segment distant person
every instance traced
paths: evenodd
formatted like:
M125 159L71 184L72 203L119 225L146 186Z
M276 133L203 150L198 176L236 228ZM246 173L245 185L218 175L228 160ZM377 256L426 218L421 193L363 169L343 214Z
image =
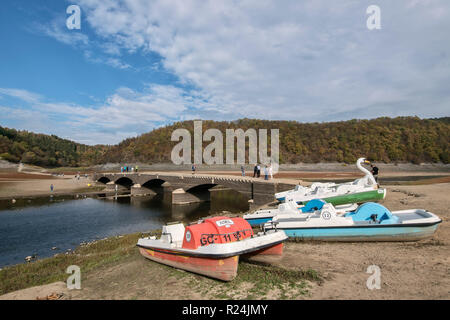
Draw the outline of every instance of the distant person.
M196 168L195 164L193 164L192 167L192 174L195 174Z
M378 167L375 166L371 164L372 171L371 172L374 178L378 185L378 174L379 170Z
M124 167L121 167L120 169L122 174L124 171Z
M257 165L256 163L254 167L253 178L257 176Z
M51 184L50 189L52 193L54 189L54 188L53 184Z
M272 164L270 164L269 168L268 166L268 170L270 178L271 179L273 179L273 171Z
M259 164L257 166L257 178L260 178L261 172L261 168Z
M241 175L244 176L245 176L245 170L244 166L241 166Z
M264 167L264 180L268 180L269 171L267 165Z
M136 164L135 171L136 172L138 172L138 166Z

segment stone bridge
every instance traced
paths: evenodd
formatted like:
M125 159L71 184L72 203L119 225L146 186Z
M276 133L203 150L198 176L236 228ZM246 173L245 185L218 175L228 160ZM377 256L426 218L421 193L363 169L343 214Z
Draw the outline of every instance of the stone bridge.
M139 195L146 195L163 194L165 199L169 200L173 204L184 204L210 200L210 192L213 192L218 186L232 189L239 192L248 198L251 207L265 204L275 200L274 195L276 193L294 188L294 185L272 180L265 180L248 177L217 175L174 173L143 173L96 173L92 176L94 180L105 184L108 190L122 190L126 189L130 190L132 196Z

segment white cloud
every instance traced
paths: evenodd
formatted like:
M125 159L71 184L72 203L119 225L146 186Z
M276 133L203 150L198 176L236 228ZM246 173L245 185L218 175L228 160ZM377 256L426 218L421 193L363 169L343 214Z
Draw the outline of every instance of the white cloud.
M0 108L3 120L20 121L20 128L51 134L57 134L63 137L90 144L115 144L132 135L149 131L162 122L183 120L193 104L199 105L186 92L179 88L171 86L151 85L140 92L125 87L120 88L101 105L96 107L92 106L81 106L76 104L63 102L48 102L46 98L34 93L24 90L4 88L0 88L0 95L21 99L22 103L14 106L4 106ZM30 120L37 120L36 124L30 125ZM26 123L29 127L23 126Z
M211 111L215 109L222 115L301 120L334 120L335 113L352 117L352 111L359 110L359 116L368 117L398 114L399 110L405 115L436 116L448 114L449 107L448 72L450 41L447 33L450 28L449 4L444 0L428 1L426 6L417 1L401 2L378 0L382 16L382 30L370 31L366 28L366 7L372 3L364 1L262 1L258 0L236 1L175 1L161 0L151 1L139 0L107 1L79 0L90 26L103 38L124 50L135 51L155 51L163 57L163 66L177 75L183 83L194 85L208 102L204 107ZM436 92L440 92L440 99L435 99Z

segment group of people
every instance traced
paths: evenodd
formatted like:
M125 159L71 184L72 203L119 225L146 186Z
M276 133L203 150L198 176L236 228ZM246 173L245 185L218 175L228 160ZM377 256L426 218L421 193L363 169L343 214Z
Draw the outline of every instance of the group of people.
M136 165L135 167L131 167L131 169L129 166L125 166L121 167L121 173L128 172L138 172L138 166Z
M266 180L272 179L273 179L273 172L272 165L267 166L266 164L264 167L264 179ZM261 174L261 165L259 164L255 164L253 173L253 177L260 178ZM244 166L241 166L241 170L242 176L245 176L245 170Z

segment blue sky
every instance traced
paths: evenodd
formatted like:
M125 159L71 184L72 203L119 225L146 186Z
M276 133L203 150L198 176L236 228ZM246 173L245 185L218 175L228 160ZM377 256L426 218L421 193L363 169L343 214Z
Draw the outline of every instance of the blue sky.
M117 0L28 1L19 0L2 3L0 10L0 125L20 129L56 135L87 144L107 143L111 144L175 121L193 119L231 120L245 117L306 121L330 121L385 116L416 115L422 117L450 116L450 3L445 0L358 1L352 0L271 1ZM81 7L81 30L70 30L66 28L67 8L71 3ZM373 3L381 8L381 30L368 30L366 8Z

